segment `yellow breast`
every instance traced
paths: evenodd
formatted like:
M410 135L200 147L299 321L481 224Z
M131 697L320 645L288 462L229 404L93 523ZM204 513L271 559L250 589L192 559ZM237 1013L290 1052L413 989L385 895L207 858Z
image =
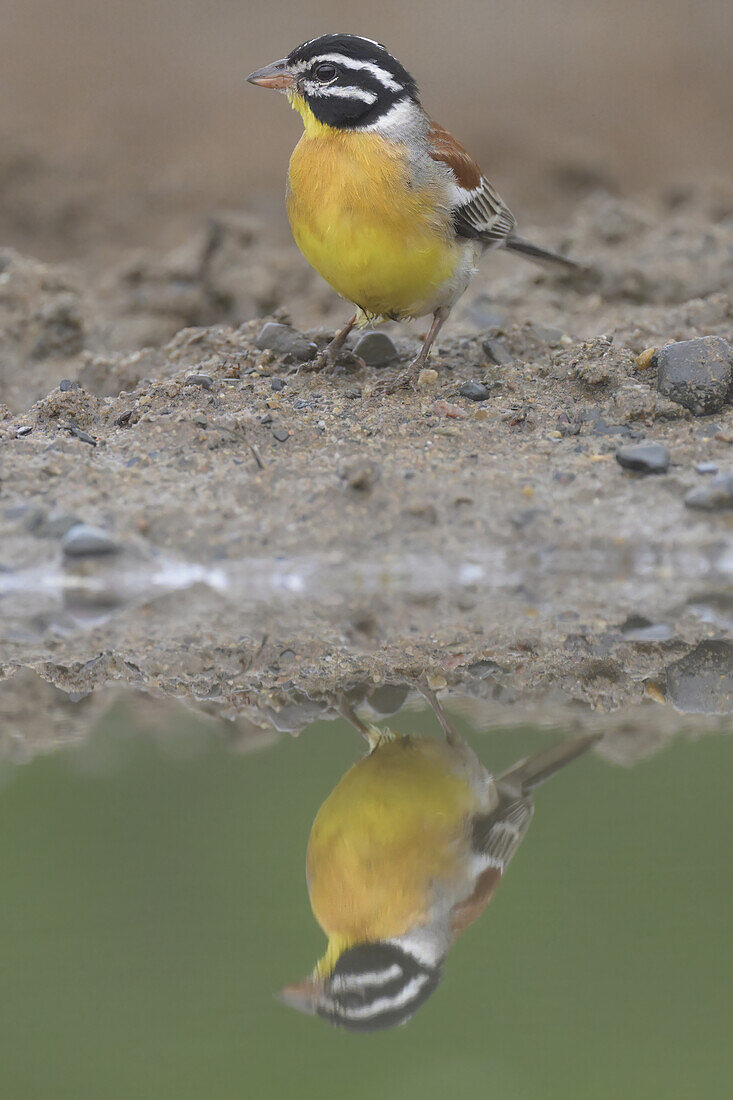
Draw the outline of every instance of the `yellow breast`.
M376 134L334 129L318 123L303 102L293 101L305 121L305 131L290 160L287 206L294 239L308 261L336 291L371 316L419 316L430 310L437 291L451 278L463 255L454 238L437 183L418 188L413 185L400 143L387 142Z
M350 769L322 806L312 827L307 856L307 874L313 914L329 937L329 950L320 967L327 972L342 950L350 944L393 937L426 922L436 884L450 886L465 874L464 858L468 842L467 823L478 799L468 782L453 769L448 746L429 740L399 738L380 746Z

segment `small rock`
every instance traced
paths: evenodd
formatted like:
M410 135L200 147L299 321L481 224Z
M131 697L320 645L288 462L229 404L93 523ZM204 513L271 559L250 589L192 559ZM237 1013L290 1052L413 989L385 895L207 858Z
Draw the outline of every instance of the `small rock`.
M20 427L16 430L16 438L22 438L28 435L33 431L33 427L28 425Z
M386 333L374 331L366 333L359 338L354 346L354 354L362 359L367 366L374 367L386 366L398 358L399 353L392 340Z
M432 414L438 417L444 418L463 419L468 418L468 413L461 407L441 399L435 402L431 409Z
M308 340L289 326L274 322L268 322L263 327L256 340L256 348L272 351L280 355L290 354L293 358L299 361L308 361L314 359L318 350L316 344Z
M77 381L65 378L60 381L59 388L61 392L66 392L71 390L80 388L79 384Z
M658 372L658 390L673 401L687 408L696 416L709 415L720 411L726 402L733 380L733 347L720 337L710 336L665 345L657 354Z
M718 511L733 510L733 469L717 475L706 485L690 490L684 498L684 502L687 507L692 509L710 511Z
M460 387L459 392L460 395L474 402L482 402L488 400L491 395L491 388L485 384L474 380L465 383Z
M511 362L512 358L505 345L502 341L494 338L488 338L482 341L482 349L489 359L496 365L505 365Z
M709 461L705 462L698 462L695 467L697 473L703 475L713 475L718 473L718 467L716 463Z
M733 645L723 640L702 641L694 650L667 667L667 684L670 700L677 709L685 713L697 713L721 715L733 713Z
M667 641L674 637L674 629L670 624L662 622L654 622L642 615L630 615L620 627L622 634L633 641L644 643L659 641Z
M213 385L213 381L211 377L205 374L192 374L186 377L186 385L196 385L207 390L211 390Z
M285 388L286 382L281 378L274 375L271 379L271 389L276 392L281 392Z
M272 433L274 438L279 442L284 442L288 440L290 436L290 433L288 429L284 427L275 427Z
M369 460L358 460L345 468L341 475L350 489L359 492L370 492L379 479L380 475L380 468L377 463Z
M384 717L391 716L400 710L409 696L409 689L406 685L390 684L383 684L373 689L366 699L368 706L376 713Z
M418 387L424 388L435 385L438 378L438 374L436 370L431 368L425 368L420 371L417 381Z
M670 453L668 447L662 443L652 442L644 442L620 447L616 451L616 460L624 468L643 474L659 474L664 473L668 470L670 462Z
M64 536L62 540L62 549L65 556L73 557L98 556L119 553L121 548L109 534L102 530L80 522L71 527Z
M654 365L656 353L656 347L651 347L646 349L636 357L635 362L638 370L647 370Z

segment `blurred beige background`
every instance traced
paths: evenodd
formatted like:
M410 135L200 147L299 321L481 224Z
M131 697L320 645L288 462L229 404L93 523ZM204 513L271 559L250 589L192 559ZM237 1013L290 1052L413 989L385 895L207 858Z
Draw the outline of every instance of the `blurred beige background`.
M108 241L142 242L174 240L182 227L217 206L272 207L274 233L285 230L281 199L287 159L301 126L282 98L245 85L247 72L288 52L302 40L325 31L346 30L378 38L418 77L426 107L469 146L525 221L559 214L587 187L599 184L627 192L667 189L730 174L733 94L733 7L728 0L516 0L512 3L434 0L398 5L391 0L254 3L243 0L130 0L113 4L90 0L5 0L0 48L0 244L14 244L50 258L73 255Z

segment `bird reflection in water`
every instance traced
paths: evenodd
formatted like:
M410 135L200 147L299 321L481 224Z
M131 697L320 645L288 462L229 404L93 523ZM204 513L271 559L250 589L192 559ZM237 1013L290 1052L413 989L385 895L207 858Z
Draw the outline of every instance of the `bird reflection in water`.
M322 805L313 824L307 851L307 882L314 915L328 937L328 946L310 978L282 989L280 997L288 1005L353 1031L372 1031L406 1023L439 985L444 958L457 936L484 910L528 830L533 814L532 791L549 777L587 749L598 738L592 734L564 741L519 762L498 777L492 776L457 732L432 691L422 688L442 727L446 740L404 736L363 723L345 703L338 708L367 740L370 752L348 771Z

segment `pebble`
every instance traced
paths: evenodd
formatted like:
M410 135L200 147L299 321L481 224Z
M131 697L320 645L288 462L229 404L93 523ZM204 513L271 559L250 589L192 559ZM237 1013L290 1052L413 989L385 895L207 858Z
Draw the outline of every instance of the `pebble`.
M279 442L284 442L288 440L290 436L290 433L288 429L283 427L274 428L272 433L274 438Z
M642 352L636 357L635 362L637 369L642 370L648 369L654 365L656 353L656 347L649 347Z
M33 427L28 425L20 427L16 430L16 438L22 438L28 435L33 431Z
M719 469L716 463L708 461L706 462L698 462L695 467L697 473L703 475L712 475L717 474Z
M374 331L366 333L359 338L354 346L354 354L362 359L367 366L378 368L389 364L398 358L399 353L391 338L386 333Z
M383 684L373 690L368 696L366 702L373 711L384 717L392 716L400 710L409 696L409 689L406 685L390 684Z
M282 378L275 376L271 377L271 389L276 392L282 391L285 387L286 383Z
M434 403L430 411L437 417L455 419L464 419L468 417L468 413L461 407L441 399Z
M427 387L435 385L438 378L438 374L436 370L432 368L425 368L420 371L417 381L418 387Z
M723 714L733 714L733 645L724 640L708 640L700 643L693 651L667 667L667 685L669 698L675 707L684 713Z
M205 374L191 374L186 379L186 384L199 386L204 389L211 390L213 385L213 381L211 377Z
M486 384L473 380L465 383L460 387L459 392L460 395L474 402L482 402L488 400L491 395L491 388Z
M720 337L710 336L669 344L661 348L657 354L659 392L688 409L696 416L710 415L720 411L726 402L733 382L733 347Z
M529 327L533 334L544 343L551 347L558 347L563 341L563 334L561 330L535 323L531 323Z
M670 624L663 622L654 622L641 615L630 615L621 626L621 632L630 640L642 643L657 641L667 641L674 637L674 629Z
M627 445L618 448L615 456L618 464L625 468L641 474L659 474L664 473L668 470L670 462L670 453L668 447L664 444L656 442L644 442L637 444Z
M62 540L62 549L65 556L72 557L98 556L112 554L120 552L121 548L109 534L103 530L83 523L77 523L67 531Z
M59 388L61 392L65 392L76 389L80 388L79 384L77 381L66 378L60 381Z
M298 361L308 361L314 359L318 351L316 344L308 340L289 326L274 322L269 322L264 325L256 339L256 348L269 350L281 355L289 354Z
M706 485L690 490L684 498L684 503L688 508L707 511L718 511L733 510L733 469L717 475Z
M511 362L512 358L505 345L502 341L494 338L487 338L482 341L482 349L489 359L496 365L505 365Z

